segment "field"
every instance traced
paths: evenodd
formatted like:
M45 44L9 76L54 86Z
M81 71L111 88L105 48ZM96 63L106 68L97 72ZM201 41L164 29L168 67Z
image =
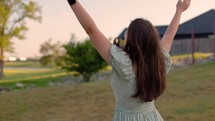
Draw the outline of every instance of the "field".
M6 62L4 72L5 72L4 76L5 76L4 78L0 80L0 87L3 86L12 89L16 89L16 83L19 82L25 85L25 88L36 87L44 87L48 85L48 83L57 81L61 81L64 76L71 74L65 71L59 69L53 68L45 68L40 66L39 62Z
M17 90L0 94L0 121L111 121L114 110L114 106L115 102L110 85L110 80L105 80L103 81L77 84L62 86L54 86L50 87L44 86L40 86L30 89ZM215 114L214 116L215 108L215 87L214 89L215 81L215 63L213 62L203 64L179 68L172 70L168 75L168 87L166 91L156 102L156 107L163 117L165 121L215 121ZM43 79L47 80L51 74L55 80L65 74L65 72L53 70L52 71L48 69L44 72L34 72L30 72L24 76L32 75L31 77L43 75L41 78L46 75L50 75ZM12 85L14 78L21 74L14 75L16 74L6 70L7 75L13 76L13 80L11 76L8 80L1 80L0 85L6 85L9 80ZM31 81L29 76L29 80L26 79L26 82ZM39 77L38 80L32 80L36 82L39 81ZM24 75L27 72L23 72Z

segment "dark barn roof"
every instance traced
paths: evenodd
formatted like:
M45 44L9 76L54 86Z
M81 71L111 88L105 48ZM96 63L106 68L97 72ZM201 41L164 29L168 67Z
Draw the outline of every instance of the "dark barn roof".
M180 25L179 30L178 28L177 36L183 35L186 36L191 35L192 31L194 31L195 35L201 37L208 37L208 35L213 34L213 29L215 23L215 10L213 9L211 9L211 10L196 17Z
M179 28L175 37L176 39L185 38L191 38L192 31L194 31L196 37L209 37L207 36L213 34L213 32L215 28L213 28L215 25L215 10L213 9L210 10L192 19L181 24L180 24ZM165 32L168 26L166 25L162 26L156 26L156 27L162 37ZM124 39L124 34L127 29L126 27L118 37Z

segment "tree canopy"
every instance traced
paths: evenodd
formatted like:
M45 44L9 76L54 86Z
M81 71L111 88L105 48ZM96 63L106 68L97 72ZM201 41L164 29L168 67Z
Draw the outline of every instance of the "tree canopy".
M10 50L11 52L13 48L12 47L13 42L10 40L13 38L17 38L20 40L25 39L25 33L28 29L26 22L27 19L30 19L36 21L40 21L41 19L41 8L37 3L32 1L33 0L0 0L0 77L4 76L3 75L3 66L4 52Z
M65 51L66 49L66 54L62 57L63 61L62 60L60 66L65 69L69 71L74 71L84 76L84 81L86 82L90 81L91 76L98 71L106 66L107 66L107 64L102 58L93 46L90 40L87 40L81 43L80 42L78 43L71 42L65 45L64 44Z
M50 39L46 41L42 44L41 43L40 50L41 55L42 53L42 58L41 56L40 61L41 65L50 66L55 66L57 62L58 64L60 60L60 59L58 58L64 54L64 51L62 45L59 41L55 43L52 43L52 40Z

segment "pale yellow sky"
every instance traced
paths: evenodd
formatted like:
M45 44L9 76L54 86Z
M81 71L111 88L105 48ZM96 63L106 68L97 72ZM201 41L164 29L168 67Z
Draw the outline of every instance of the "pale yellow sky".
M138 17L142 17L147 19L151 21L155 25L167 25L172 18L175 11L175 7L178 0L134 0L136 1L127 0L79 0L89 13L92 17L97 25L107 38L114 37L118 36L121 31L126 27L127 27L131 20ZM15 51L17 56L26 57L40 56L39 52L40 44L49 39L50 37L55 43L56 41L67 42L69 39L71 34L74 33L79 40L84 40L88 36L79 24L73 13L70 9L67 3L67 0L58 0L53 1L47 0L35 0L38 4L42 6L42 23L36 23L32 21L28 21L29 30L26 34L26 40L20 41L16 39L13 39ZM203 13L211 9L215 9L215 0L192 0L190 8L184 13L181 19L181 23L186 21Z

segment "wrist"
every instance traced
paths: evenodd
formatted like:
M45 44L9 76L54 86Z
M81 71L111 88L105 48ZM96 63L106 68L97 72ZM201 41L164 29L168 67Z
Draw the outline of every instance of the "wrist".
M74 5L76 2L76 0L67 0L70 6Z
M178 8L176 10L176 14L182 14L183 12L184 11Z

